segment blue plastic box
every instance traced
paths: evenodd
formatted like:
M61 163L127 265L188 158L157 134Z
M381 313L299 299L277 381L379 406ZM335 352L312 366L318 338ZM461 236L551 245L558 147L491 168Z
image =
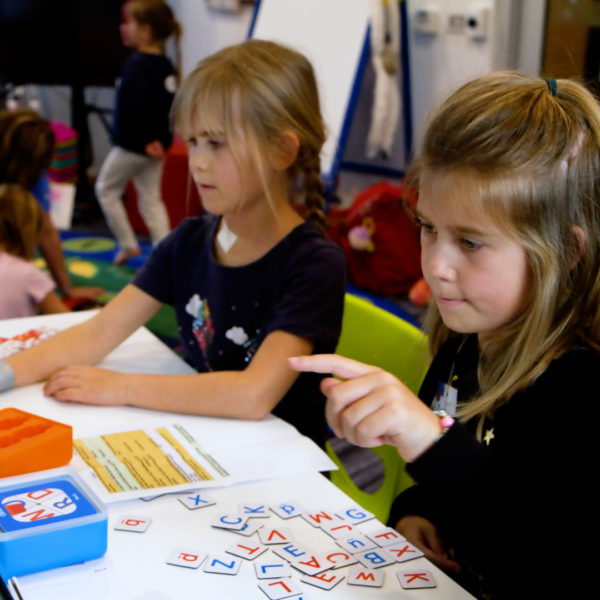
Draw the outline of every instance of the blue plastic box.
M107 548L107 511L103 504L69 466L16 477L0 479L0 572L4 579L68 565L104 556Z

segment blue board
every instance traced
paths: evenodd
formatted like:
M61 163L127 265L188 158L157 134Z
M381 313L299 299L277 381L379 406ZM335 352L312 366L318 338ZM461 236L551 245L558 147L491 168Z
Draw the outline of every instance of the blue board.
M107 512L103 505L76 475L74 471L66 467L0 480L0 573L4 579L76 563L103 556L107 547Z

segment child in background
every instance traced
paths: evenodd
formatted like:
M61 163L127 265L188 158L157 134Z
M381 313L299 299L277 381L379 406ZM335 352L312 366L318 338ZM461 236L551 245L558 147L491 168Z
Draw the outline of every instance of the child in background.
M69 310L54 292L54 283L50 277L41 271L31 262L43 225L43 211L34 197L20 185L0 184L0 280L2 284L2 291L0 295L0 319L22 317L35 315L39 312L46 314L64 312Z
M0 366L7 375L0 390L14 383L22 385L49 378L44 392L58 400L107 405L132 405L167 411L257 420L273 412L323 446L327 434L323 397L319 391L320 375L295 373L287 365L287 356L335 350L340 332L346 282L343 250L324 236L323 187L320 175L320 152L325 136L313 68L303 55L272 42L250 40L205 58L183 84L174 103L176 119L189 148L189 168L209 215L184 220L154 251L131 283L91 320L64 331L36 347L13 356ZM164 302L175 307L184 357L201 374L180 376L117 373L87 366L97 362L158 311ZM308 213L304 222L290 202L289 192L300 180Z
M600 104L582 85L569 80L539 79L505 71L477 79L460 88L442 105L426 132L421 156L412 167L419 193L423 273L434 295L428 321L431 349L435 357L420 392L421 401L391 375L377 368L335 356L291 358L294 369L333 373L343 380L327 378L321 387L328 397L327 418L335 433L361 446L395 445L418 484L398 496L389 523L422 550L429 559L452 573L479 598L597 598L596 564L600 498L599 450L595 412L600 364Z
M172 140L169 121L169 113L177 85L176 71L170 60L164 53L165 42L172 36L179 40L180 27L171 10L164 0L130 0L123 5L123 22L121 26L121 36L124 45L136 50L124 64L116 95L112 135L113 147L104 161L96 183L96 194L108 225L118 242L119 249L113 260L114 264L123 264L129 258L139 255L141 251L124 207L122 197L129 179L135 183L140 212L148 228L154 246L170 232L169 218L161 198L161 179L164 155Z
M102 288L91 286L73 286L66 267L59 234L50 217L50 187L46 172L52 158L54 146L54 136L50 123L33 110L28 108L0 111L0 183L17 184L30 191L39 202L43 210L43 220L41 233L39 237L39 248L46 262L48 269L63 297L71 301L96 300L103 292Z

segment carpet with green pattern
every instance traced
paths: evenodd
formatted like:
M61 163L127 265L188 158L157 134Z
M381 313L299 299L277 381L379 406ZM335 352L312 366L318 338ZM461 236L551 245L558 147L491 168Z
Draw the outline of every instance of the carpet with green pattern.
M130 282L136 271L145 261L151 250L150 244L141 243L142 255L128 260L125 265L113 265L112 261L117 249L114 239L106 236L73 232L61 232L62 245L66 263L73 285L78 286L97 286L106 290L99 300L101 304L105 304ZM160 310L147 324L148 329L171 347L177 350L179 342L175 317L172 307L164 305ZM44 261L39 258L41 267Z

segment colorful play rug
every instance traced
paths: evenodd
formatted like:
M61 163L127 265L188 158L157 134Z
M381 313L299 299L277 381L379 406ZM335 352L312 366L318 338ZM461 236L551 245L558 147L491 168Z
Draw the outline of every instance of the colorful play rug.
M105 304L130 282L138 268L144 263L151 251L151 245L145 242L140 243L142 254L127 261L125 265L113 265L112 263L117 247L114 239L108 236L76 232L61 232L62 245L66 264L74 286L97 286L102 288L106 291L99 299L100 304ZM174 311L170 306L163 306L160 310L147 324L147 328L173 349L178 350L179 341ZM38 266L45 266L42 259L38 259Z

